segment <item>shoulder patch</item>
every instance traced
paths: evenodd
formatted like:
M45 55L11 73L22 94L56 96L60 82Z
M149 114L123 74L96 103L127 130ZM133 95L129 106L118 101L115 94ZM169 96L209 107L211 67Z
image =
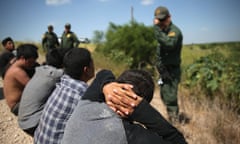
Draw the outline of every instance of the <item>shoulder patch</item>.
M169 37L173 37L176 36L176 33L172 31L173 32L169 32L168 35Z

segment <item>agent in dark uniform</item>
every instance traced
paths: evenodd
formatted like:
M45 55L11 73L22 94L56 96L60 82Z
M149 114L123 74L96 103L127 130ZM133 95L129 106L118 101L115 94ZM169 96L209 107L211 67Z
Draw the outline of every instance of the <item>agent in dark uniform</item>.
M43 50L47 53L49 50L59 47L60 44L59 43L58 38L56 34L56 33L53 32L54 28L52 25L49 25L48 27L48 31L44 33L46 34L43 35L42 42Z
M160 75L159 83L161 90L160 94L163 101L166 106L170 121L173 121L178 120L179 112L178 100L177 95L178 89L178 85L180 81L181 73L180 65L181 63L181 53L183 37L181 30L175 25L173 24L171 20L171 16L167 8L162 6L160 6L155 9L154 18L154 29L156 38L158 42L158 45L156 55L157 59L156 64L157 69Z
M80 42L77 37L74 33L74 32L71 31L71 26L68 22L65 26L65 30L62 35L61 40L61 48L71 48L78 47L78 46Z

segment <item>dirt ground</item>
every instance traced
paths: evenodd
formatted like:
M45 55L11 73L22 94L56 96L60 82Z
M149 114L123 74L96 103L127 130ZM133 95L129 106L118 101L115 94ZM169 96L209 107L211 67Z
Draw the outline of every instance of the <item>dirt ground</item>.
M6 104L6 101L3 99L1 99L0 102L0 144L32 144L33 142L32 138L26 134L18 127L17 118L17 117L13 115L10 111L10 110ZM2 79L0 79L0 87L2 87Z
M0 103L0 143L3 144L32 144L33 142L32 138L24 133L18 126L17 119L10 111L6 104L5 100L1 100Z

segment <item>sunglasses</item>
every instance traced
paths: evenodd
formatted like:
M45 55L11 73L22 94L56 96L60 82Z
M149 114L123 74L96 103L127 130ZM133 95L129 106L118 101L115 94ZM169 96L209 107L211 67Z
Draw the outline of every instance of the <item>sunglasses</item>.
M159 19L160 22L162 22L166 20L169 16L164 17L163 19Z

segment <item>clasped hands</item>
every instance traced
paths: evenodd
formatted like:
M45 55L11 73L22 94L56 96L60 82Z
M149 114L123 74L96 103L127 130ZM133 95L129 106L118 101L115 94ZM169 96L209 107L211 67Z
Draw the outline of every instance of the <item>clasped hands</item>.
M118 83L116 82L112 82L107 84L103 87L103 92L105 96L106 104L114 111L122 117L128 117L133 112L135 107L141 102L143 98L135 94L133 90L133 85L129 84Z

